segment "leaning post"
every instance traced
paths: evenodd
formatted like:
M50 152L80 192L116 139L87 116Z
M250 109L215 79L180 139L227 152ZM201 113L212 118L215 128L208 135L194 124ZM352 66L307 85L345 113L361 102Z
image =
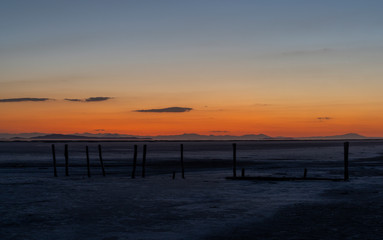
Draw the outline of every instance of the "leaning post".
M103 177L104 176L106 176L105 169L104 170L104 165L102 155L102 151L100 143L98 146L99 156L99 158L102 170Z

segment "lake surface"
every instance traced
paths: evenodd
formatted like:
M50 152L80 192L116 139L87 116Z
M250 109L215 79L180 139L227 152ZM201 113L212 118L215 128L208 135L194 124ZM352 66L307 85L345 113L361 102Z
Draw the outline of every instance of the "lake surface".
M13 168L12 172L20 168L39 168L39 172L46 174L52 174L52 144L55 144L57 162L60 174L64 173L64 145L68 143L69 153L69 164L71 174L85 174L86 160L85 146L89 147L91 164L93 175L101 174L98 149L98 145L102 146L103 157L106 170L109 174L130 174L133 162L134 150L134 145L138 145L137 167L142 165L143 145L147 145L146 168L147 174L160 174L176 172L180 171L180 145L183 144L185 168L189 171L202 170L210 171L227 169L229 175L230 174L233 156L233 142L223 141L204 141L200 142L0 142L0 166ZM311 172L321 171L328 165L338 165L340 170L343 166L343 141L241 141L236 142L238 169L246 168L246 173L267 174L272 169L276 170L277 174L284 174L290 172L302 172L304 168L311 166ZM361 158L377 157L383 152L383 140L369 140L367 141L350 141L350 161Z
M233 151L232 142L55 142L58 165L58 177L53 176L51 142L0 142L0 240L34 239L39 240L56 240L80 239L84 240L169 239L236 239L244 234L244 239L254 239L263 228L263 236L285 236L282 231L288 229L291 236L286 239L312 239L305 235L293 235L295 229L310 233L310 227L322 226L327 231L318 231L323 234L314 239L339 239L338 231L346 239L381 239L381 232L364 234L357 229L368 229L372 223L381 226L382 219L381 214L383 194L383 167L382 160L383 141L350 141L350 181L232 181L224 178L232 175L232 161ZM343 141L241 141L237 143L238 175L244 167L247 176L302 176L305 167L308 171L308 177L322 177L343 178ZM353 224L352 231L320 219L322 215L339 220L347 217L347 222ZM147 178L141 178L142 146L147 144ZM105 162L106 177L102 176L97 152L98 144L102 145ZM136 178L131 179L134 144L138 145L138 162ZM69 145L69 177L64 176L64 144ZM184 144L185 179L180 178L180 144ZM85 145L90 148L91 178L87 177ZM361 209L356 216L349 217L343 214L348 208ZM304 215L313 205L318 209L314 218ZM275 219L283 219L272 227L272 232L268 229ZM285 239L284 237L267 237L261 239ZM279 209L289 210L278 215ZM176 172L176 179L172 179L172 172ZM328 236L327 229L335 233ZM359 218L368 220L366 225ZM254 226L259 226L254 234ZM339 211L344 205L345 210Z

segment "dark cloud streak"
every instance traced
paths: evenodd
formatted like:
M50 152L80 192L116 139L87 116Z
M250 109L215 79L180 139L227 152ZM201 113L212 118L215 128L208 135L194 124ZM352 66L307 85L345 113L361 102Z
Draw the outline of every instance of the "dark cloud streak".
M67 101L76 102L83 102L83 100L79 99L70 99L66 98L63 100Z
M47 98L12 98L8 99L0 99L0 102L42 102L50 100L54 100L53 99Z
M136 110L133 112L145 112L162 113L173 113L188 112L194 109L190 108L182 107L167 107L169 108L153 109L148 109Z
M318 117L317 120L322 121L326 121L331 120L334 118L328 117Z
M91 98L87 98L86 97L85 102L93 102L106 101L111 99L111 97L89 97Z
M75 102L95 102L106 101L112 99L112 97L91 97L84 99L80 99L75 98L73 99L67 98L63 99L66 101Z

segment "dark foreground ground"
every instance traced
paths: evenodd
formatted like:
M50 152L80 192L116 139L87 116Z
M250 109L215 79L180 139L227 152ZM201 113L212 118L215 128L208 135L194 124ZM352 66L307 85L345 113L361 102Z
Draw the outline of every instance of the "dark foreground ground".
M378 240L383 238L383 200L379 192L374 190L368 191L354 189L350 190L331 191L331 198L334 202L322 204L298 204L280 209L275 215L262 222L254 222L254 224L238 226L234 230L226 232L225 234L207 237L206 239L276 239L280 240L285 239L310 239L314 240L323 239L374 239Z
M117 166L114 174L109 170L105 178L92 167L92 177L88 178L84 166L72 167L70 177L64 177L62 167L57 178L52 176L52 170L49 166L17 165L3 164L0 168L0 240L143 240L154 240L165 239L169 240L220 239L304 240L365 239L378 240L383 239L383 156L365 159L353 158L350 162L350 181L236 181L224 179L231 174L230 164L217 165L213 160L214 167L207 171L205 162L187 162L186 179L182 179L178 170L175 180L171 176L171 168L166 164L152 165L152 171L156 170L159 174L150 174L145 178L137 177L133 180L129 174L132 168ZM335 176L342 177L342 164L337 161L324 161L322 157L317 159L297 161L293 159L282 161L269 159L255 163L240 161L250 174L272 174L279 177L290 176L302 176L303 168L309 169L309 176ZM309 151L309 155L323 151ZM286 166L295 171L287 172ZM296 152L295 148L290 152Z
M383 157L375 157L377 158L363 159L354 162L353 173L358 176L356 180L352 179L348 184L332 189L327 189L319 195L323 200L314 204L312 203L300 203L280 208L274 215L264 220L245 224L237 226L230 230L224 231L219 234L209 236L205 239L219 240L218 239L234 240L259 239L282 240L304 239L305 240L360 239L383 239L383 173L381 169Z

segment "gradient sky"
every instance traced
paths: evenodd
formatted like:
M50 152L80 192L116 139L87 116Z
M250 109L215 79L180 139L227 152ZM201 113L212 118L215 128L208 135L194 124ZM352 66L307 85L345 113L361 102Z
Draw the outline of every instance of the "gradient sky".
M129 0L65 0L59 1L43 0L2 0L0 6L0 132L14 133L29 132L64 133L87 132L111 132L140 135L175 134L189 133L242 135L263 133L272 136L300 136L331 135L355 132L368 136L383 136L383 0L323 0L319 1L301 0ZM175 112L166 108L181 107Z

